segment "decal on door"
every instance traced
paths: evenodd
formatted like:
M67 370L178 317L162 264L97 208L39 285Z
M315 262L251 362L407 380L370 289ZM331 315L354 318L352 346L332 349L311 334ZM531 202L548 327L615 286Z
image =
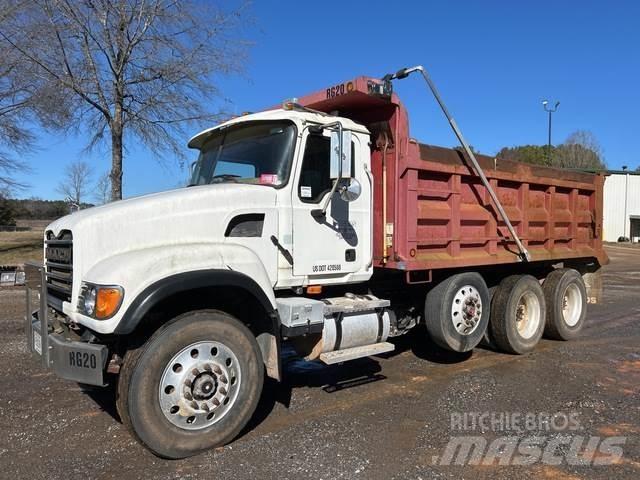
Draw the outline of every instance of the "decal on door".
M300 189L300 194L301 198L311 198L312 196L312 187L308 186L301 186Z
M342 271L342 265L338 263L317 263L312 265L312 271L315 275L315 273L338 273Z

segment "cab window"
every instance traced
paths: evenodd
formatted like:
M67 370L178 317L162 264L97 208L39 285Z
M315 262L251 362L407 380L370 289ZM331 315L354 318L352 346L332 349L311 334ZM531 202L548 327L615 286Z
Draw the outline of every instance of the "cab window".
M318 203L331 189L333 185L333 181L330 177L330 138L322 135L310 134L307 139L302 164L299 184L298 189L298 194L301 201L307 203ZM353 176L355 172L355 145L352 141L351 150L351 172Z
M303 202L314 203L319 202L324 195L329 192L332 186L332 181L330 177L330 166L329 162L330 148L330 138L320 135L308 135L305 148L299 184L299 197Z

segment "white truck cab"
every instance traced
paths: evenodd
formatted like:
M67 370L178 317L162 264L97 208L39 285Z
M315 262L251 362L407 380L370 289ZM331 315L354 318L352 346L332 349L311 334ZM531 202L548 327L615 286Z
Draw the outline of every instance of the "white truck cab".
M275 191L276 214L271 225L264 224L265 232L262 236L270 245L262 258L266 265L274 265L267 270L273 286L279 288L317 284L360 282L368 279L372 273L371 257L372 183L370 168L369 133L366 128L348 119L313 112L279 109L262 113L246 115L200 133L190 140L189 146L200 150L201 154L194 166L192 182L197 185L203 184L209 186L219 178L220 182L267 186ZM337 174L330 172L331 130L320 128L338 122L349 136L350 145L344 146L345 156L350 159L349 171L342 174L344 184L355 180L361 190L360 196L350 201L344 200L338 192L333 192L324 217L320 220L310 214L326 203ZM248 245L257 241L244 239L238 233L233 241ZM271 248L276 239L281 253ZM289 251L291 258L283 254L283 249Z

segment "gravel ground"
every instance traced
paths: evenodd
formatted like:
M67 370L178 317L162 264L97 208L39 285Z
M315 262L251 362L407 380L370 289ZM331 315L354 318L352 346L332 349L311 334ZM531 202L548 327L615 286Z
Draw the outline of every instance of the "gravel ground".
M17 289L0 289L0 360L6 369L0 378L0 477L37 479L134 478L244 478L383 479L477 478L640 479L640 305L640 252L613 246L608 248L613 263L605 269L605 303L589 307L588 322L580 339L569 343L543 340L533 354L515 357L479 348L467 356L441 352L417 334L400 340L396 352L382 357L354 361L340 368L289 361L286 384L270 385L250 426L231 445L185 460L171 461L160 460L136 443L117 418L111 391L84 391L74 383L61 380L44 371L27 354L22 332L23 292ZM516 442L533 435L542 436L544 446L558 439L557 456L525 466L498 464L507 447L499 441L506 436ZM447 465L445 460L448 441L467 435L492 444L498 457L492 465L488 456L479 464ZM534 414L539 421L534 429L515 432L500 424L463 429L452 421L463 414L472 419L474 412L493 414ZM595 460L581 465L569 465L570 446L559 439L568 435L570 440L597 437ZM613 438L624 454L612 465L592 465L613 458L600 441ZM544 421L541 417L558 412L556 420L571 416L575 430L564 428L563 422Z

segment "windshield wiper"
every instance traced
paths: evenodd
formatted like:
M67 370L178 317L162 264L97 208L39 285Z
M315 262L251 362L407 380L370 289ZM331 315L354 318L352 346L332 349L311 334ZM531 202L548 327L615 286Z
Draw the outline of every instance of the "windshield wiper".
M237 178L241 178L241 176L239 175L227 174L220 174L218 175L214 175L211 179L210 183L216 183L220 183L220 181L225 181L230 180L236 183L237 183L236 177ZM219 180L219 182L216 182L216 180Z

